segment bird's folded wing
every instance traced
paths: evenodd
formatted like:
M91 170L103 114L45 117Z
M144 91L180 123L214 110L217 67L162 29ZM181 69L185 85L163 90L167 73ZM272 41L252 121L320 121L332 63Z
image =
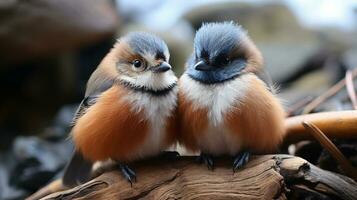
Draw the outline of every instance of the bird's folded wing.
M67 165L64 172L63 179L63 184L66 186L74 186L87 181L90 179L91 171L93 163L91 161L87 160L82 156L80 152L76 151L73 154L71 159ZM90 79L86 93L86 97L82 101L79 106L76 112L72 121L72 126L75 126L76 121L85 114L86 110L95 104L99 96L104 92L113 86L114 80L98 79L100 78L96 77ZM98 73L94 73L94 75L98 75Z
M62 181L63 181L63 185L70 187L78 185L79 183L83 183L89 180L91 175L92 163L84 158L79 152L75 151L73 154L71 159L67 165L65 169L65 173L64 173Z

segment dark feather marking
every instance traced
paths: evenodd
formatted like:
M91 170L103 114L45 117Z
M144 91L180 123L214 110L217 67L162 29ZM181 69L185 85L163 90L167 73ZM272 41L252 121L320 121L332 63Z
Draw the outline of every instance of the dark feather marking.
M161 51L157 51L155 58L156 59L158 60L161 59L164 61L166 61L166 58L163 52Z
M204 84L213 84L224 83L224 82L232 80L239 76L244 72L240 71L243 69L246 64L247 63L243 60L235 60L233 61L228 65L224 67L216 67L215 70L207 71L201 71L194 69L195 57L191 56L187 63L187 68L185 72L186 73L193 79L200 82Z
M177 83L173 83L165 88L157 90L151 89L147 87L143 86L137 86L125 81L120 81L120 83L124 86L139 92L146 93L148 93L155 96L163 96L169 93L172 89L176 87Z
M71 160L70 161L66 166L62 181L64 186L71 187L78 185L79 183L83 183L89 180L91 175L92 163L84 158L83 157L79 152L75 151L72 156Z

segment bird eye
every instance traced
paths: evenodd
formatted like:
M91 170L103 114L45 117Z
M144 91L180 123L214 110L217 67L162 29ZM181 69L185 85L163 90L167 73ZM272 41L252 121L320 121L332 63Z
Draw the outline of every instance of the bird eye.
M215 58L214 63L215 64L219 66L224 66L228 65L231 61L230 57L227 55L225 54L221 54L219 55Z
M230 59L227 57L224 58L222 63L225 65L229 64L230 63Z
M142 62L139 60L137 59L133 61L133 66L137 68L140 68L142 66Z

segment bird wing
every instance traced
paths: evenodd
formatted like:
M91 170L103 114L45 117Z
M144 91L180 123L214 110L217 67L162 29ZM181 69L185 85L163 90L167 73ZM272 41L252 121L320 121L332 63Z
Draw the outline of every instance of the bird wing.
M79 183L83 183L89 180L89 179L91 175L92 166L92 162L87 160L77 151L75 151L72 156L71 160L70 161L66 166L64 174L62 178L62 182L64 186L70 187L78 185Z
M96 91L91 94L90 95L85 97L81 102L75 114L74 113L74 117L72 120L72 127L75 125L77 120L85 113L88 108L95 104L97 99L100 95L102 93L107 90L113 85L113 81L110 82L112 83L105 83L100 89L100 91Z
M85 97L80 104L76 112L72 121L72 126L74 126L77 120L82 116L83 116L88 109L95 104L99 96L104 92L113 86L114 80L106 79L102 78L106 76L100 73L100 71L96 70L88 81L86 93ZM73 154L71 159L67 165L65 169L62 181L63 181L63 185L68 186L74 186L87 181L90 179L91 172L93 163L90 161L85 159L80 152L76 151Z

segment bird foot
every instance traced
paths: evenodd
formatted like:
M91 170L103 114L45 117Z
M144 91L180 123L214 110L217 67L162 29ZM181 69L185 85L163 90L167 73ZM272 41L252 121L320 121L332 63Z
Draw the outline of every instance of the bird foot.
M201 153L199 157L198 158L198 162L200 163L204 163L207 167L208 169L213 171L214 169L214 165L213 156L209 154Z
M121 172L124 177L130 184L132 187L132 183L135 182L136 182L136 176L135 172L126 165L124 164L119 163L119 165L118 163Z
M233 168L233 173L234 173L239 169L243 167L249 160L250 156L250 152L248 151L243 151L238 154L238 155L234 157Z

